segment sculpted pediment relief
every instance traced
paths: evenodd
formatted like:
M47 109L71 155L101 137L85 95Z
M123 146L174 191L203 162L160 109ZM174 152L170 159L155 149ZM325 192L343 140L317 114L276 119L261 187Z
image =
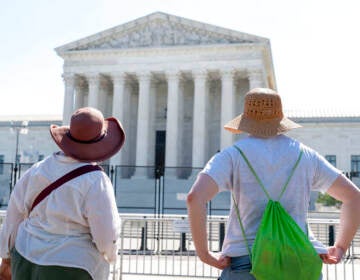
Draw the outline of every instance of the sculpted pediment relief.
M58 51L89 50L102 49L119 49L149 47L174 46L199 45L220 44L249 43L261 42L263 38L210 25L162 13L155 13L134 21L105 31L75 42L57 48Z

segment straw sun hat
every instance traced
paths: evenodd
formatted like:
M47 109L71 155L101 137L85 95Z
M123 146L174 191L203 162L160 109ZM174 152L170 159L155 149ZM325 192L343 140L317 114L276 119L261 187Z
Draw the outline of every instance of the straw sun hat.
M89 107L84 107L75 111L71 117L70 126L64 126L50 125L50 133L55 142L65 154L81 161L90 162L97 162L106 160L118 152L125 142L125 133L120 122L115 118L112 117L104 119L103 114L97 109Z
M227 123L224 128L229 131L236 134L246 132L257 137L268 138L281 134L292 129L301 127L302 126L287 118L283 115L281 99L279 95L273 90L266 88L254 88L245 95L244 112Z

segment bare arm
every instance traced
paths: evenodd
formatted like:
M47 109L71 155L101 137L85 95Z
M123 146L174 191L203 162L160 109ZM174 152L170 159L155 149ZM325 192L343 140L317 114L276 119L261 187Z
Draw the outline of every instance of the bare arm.
M327 192L329 195L342 202L340 217L340 227L336 239L334 246L329 248L329 252L328 257L323 261L326 263L339 263L343 255L349 247L359 227L360 223L360 190L348 179L344 176L340 175L328 190Z
M218 188L217 184L213 181L211 177L205 174L200 174L191 189L187 197L187 201L188 213L192 235L197 254L203 262L220 269L223 269L229 265L230 259L226 257L216 257L209 252L208 248L206 222L207 224L206 206L207 202L211 200L218 192Z

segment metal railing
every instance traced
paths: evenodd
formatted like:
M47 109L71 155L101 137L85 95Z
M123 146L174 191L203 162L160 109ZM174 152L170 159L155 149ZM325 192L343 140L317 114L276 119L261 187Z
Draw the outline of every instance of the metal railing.
M144 216L122 216L122 227L119 257L113 268L113 280L122 280L127 275L169 277L174 278L179 277L213 279L217 279L220 273L220 271L201 262L196 255L189 228L186 217L180 216L169 216L161 218L155 218ZM359 260L360 252L360 232L358 232L345 256L343 261L337 265L323 265L323 280L353 280L360 279L360 264ZM326 245L332 245L338 226L338 219L313 219L309 218L309 224L315 236ZM226 217L211 217L207 223L207 230L209 235L208 244L210 250L216 252L220 252L225 232Z
M120 215L122 222L119 253L116 261L111 270L111 280L124 280L128 277L154 277L166 279L184 278L217 279L220 271L201 262L196 255L195 250L186 216L171 215L157 218L144 215ZM342 262L337 265L323 265L323 280L360 280L360 231L358 231ZM309 218L309 224L316 238L326 245L332 245L338 229L338 219L320 218ZM223 216L212 217L207 221L208 241L209 249L214 252L220 252L225 233L225 226L227 218ZM0 227L2 224L7 211L0 211Z

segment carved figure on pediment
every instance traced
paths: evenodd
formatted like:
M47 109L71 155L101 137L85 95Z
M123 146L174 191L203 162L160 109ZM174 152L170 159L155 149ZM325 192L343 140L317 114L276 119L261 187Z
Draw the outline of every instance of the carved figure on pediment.
M115 34L110 38L105 38L100 42L89 43L88 45L77 48L80 49L93 49L100 48L104 49L111 48L130 48L143 47L162 46L185 45L198 45L232 43L242 43L249 42L244 39L238 38L228 35L200 29L178 23L155 21L157 22L150 22L127 33Z
M147 31L146 33L145 31L142 37L142 44L140 45L144 46L148 46L151 45L152 39L152 35L150 31Z

